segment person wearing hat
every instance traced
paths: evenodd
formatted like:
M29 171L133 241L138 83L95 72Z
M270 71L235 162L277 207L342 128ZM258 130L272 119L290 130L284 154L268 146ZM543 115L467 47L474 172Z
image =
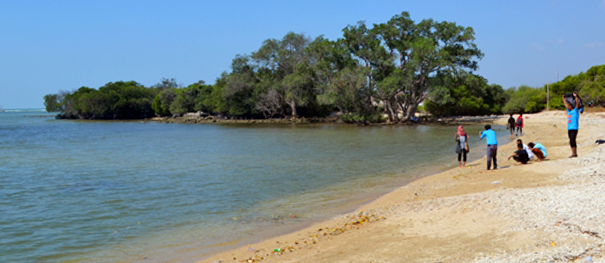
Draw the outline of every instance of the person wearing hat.
M497 151L498 145L497 138L495 132L491 129L491 125L485 125L485 130L481 132L480 131L481 136L480 139L482 139L486 136L487 150L487 170L491 169L492 160L494 169L497 169Z

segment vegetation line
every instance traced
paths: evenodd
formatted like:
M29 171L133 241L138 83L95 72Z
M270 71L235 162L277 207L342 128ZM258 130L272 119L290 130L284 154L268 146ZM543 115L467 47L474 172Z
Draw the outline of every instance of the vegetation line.
M281 39L266 39L260 48L249 55L236 55L231 64L231 72L224 72L212 86L200 81L185 87L178 85L175 79L164 79L156 85L146 87L134 81L111 82L97 89L83 87L71 92L64 91L44 96L46 110L50 112L59 111L58 118L103 119L137 119L158 116L179 116L187 112L203 112L211 115L251 119L265 119L279 117L325 117L336 111L344 122L399 122L411 120L418 111L425 111L435 117L533 112L544 110L546 102L546 87L536 88L522 86L505 90L500 85L491 84L484 78L474 73L478 68L478 62L484 55L476 46L473 28L446 21L438 22L428 18L415 23L408 13L404 12L386 22L369 27L363 22L344 27L342 37L333 41L320 36L314 39L302 34L290 32ZM568 92L578 92L585 100L601 106L605 101L605 65L594 67L576 76L570 76L551 86L551 109L563 109L561 94Z

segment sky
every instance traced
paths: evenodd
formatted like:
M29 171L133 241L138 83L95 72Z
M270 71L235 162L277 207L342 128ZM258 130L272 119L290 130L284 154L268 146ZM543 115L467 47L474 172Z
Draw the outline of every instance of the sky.
M478 74L486 78L490 84L499 84L506 88L524 85L536 87L585 71L593 66L605 64L605 0L531 1L432 1L382 1L378 0L316 1L195 1L73 0L40 1L21 0L17 1L0 1L0 104L4 109L23 108L43 108L43 96L63 90L71 91L82 86L97 88L109 82L134 80L146 86L154 85L164 78L173 78L185 86L202 80L212 85L222 72L230 71L231 60L238 54L249 54L259 48L264 40L272 38L280 39L289 32L303 33L313 38L321 35L332 40L342 37L342 29L363 20L369 25L386 22L395 15L407 10L416 22L426 19L452 22L474 29L477 45L485 55L479 62Z

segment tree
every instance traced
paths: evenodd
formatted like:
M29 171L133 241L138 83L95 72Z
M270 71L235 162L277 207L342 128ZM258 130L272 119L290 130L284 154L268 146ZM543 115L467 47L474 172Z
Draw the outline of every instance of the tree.
M585 101L594 103L596 105L605 105L605 86L596 81L586 81L582 83L582 85L581 90L579 94Z
M512 91L510 99L503 108L503 112L506 114L531 113L542 111L546 106L546 92L540 88L532 88L528 86L523 85L518 88L513 88L509 89Z
M263 79L260 79L255 71L255 67L249 63L249 57L237 55L233 60L231 65L232 71L230 74L223 74L221 82L225 85L221 86L219 91L224 101L222 102L221 113L240 116L247 115L252 115L257 113L255 107L257 103L259 94L258 87L258 83Z
M154 99L152 104L152 108L157 116L168 116L171 114L170 110L170 106L174 100L176 96L175 92L175 88L166 88L157 95Z
M368 68L361 66L359 61L353 58L344 40L331 41L319 36L307 46L307 54L312 62L313 78L312 78L317 100L320 104L330 108L336 108L343 114L353 113L360 118L363 116L369 117L375 113L372 103L373 92L368 84L367 77L371 75L367 72Z
M279 97L283 98L284 102L290 106L291 116L298 117L297 107L307 105L310 101L315 99L313 92L313 71L310 66L309 57L306 52L306 48L311 41L306 35L290 32L280 40L272 39L265 40L258 51L252 53L251 58L259 68L264 68L269 73L262 77L259 73L254 76L261 82L269 82L267 86L268 88L267 92L272 91L271 98L277 98L275 93L280 93ZM271 75L268 79L265 77Z
M374 25L373 29L368 29L362 21L356 27L350 26L344 29L344 38L352 54L361 60L370 73L368 77L370 87L385 105L385 110L391 122L399 119L396 111L402 111L404 119L409 119L415 112L419 103L425 99L431 88L430 84L434 78L451 74L463 69L477 70L477 62L473 59L480 59L483 55L474 43L474 32L472 28L459 26L451 22L435 22L430 19L415 23L406 11L395 16L386 23Z
M584 79L580 82L579 86L580 90L579 94L586 102L591 102L595 105L605 106L605 65L601 65L599 66L594 66L589 69L584 76Z
M44 97L47 110L58 109L61 113L61 117L66 118L97 119L134 119L145 118L152 115L151 102L155 94L154 90L148 89L134 81L119 81L108 83L98 89L94 89L86 87L82 87L72 92L66 92L62 91L57 94L50 94Z
M44 102L45 108L47 112L59 112L63 109L61 107L61 102L59 99L59 95L57 94L48 94L44 96Z
M259 100L256 105L256 109L262 112L263 116L266 118L270 118L279 115L284 116L284 112L283 108L284 102L283 96L277 91L275 89L271 89L266 93L261 95Z
M341 113L353 113L359 116L368 116L373 114L371 99L371 92L366 88L368 87L365 69L361 67L355 67L349 68L347 67L338 73L327 86L324 91L319 97L320 102L327 105L334 105L339 109Z
M486 79L480 76L464 71L460 71L455 75L439 76L434 78L431 84L432 88L428 95L428 99L425 101L426 109L432 114L437 116L485 115L494 114L500 114L507 97L501 86L496 84L488 85Z
M211 100L211 95L213 91L214 87L211 85L206 85L204 81L199 81L199 82L191 85L190 87L194 85L195 85L197 90L198 90L198 93L194 100L195 105L194 108L195 111L201 111L206 112L208 113L213 111L213 106Z
M174 78L166 79L168 78L162 78L160 82L152 86L151 88L160 90L161 91L168 89L174 89L181 88L181 85L177 84L176 79Z

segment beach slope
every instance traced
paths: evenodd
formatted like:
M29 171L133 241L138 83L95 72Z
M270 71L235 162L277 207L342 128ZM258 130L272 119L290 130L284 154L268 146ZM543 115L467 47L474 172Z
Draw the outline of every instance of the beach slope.
M539 142L549 149L547 161L519 165L505 159L514 152L515 144L500 145L498 152L499 170L486 171L486 157L462 168L456 168L434 175L422 178L383 196L353 212L293 233L211 256L199 262L452 262L572 262L591 257L594 262L601 262L605 231L605 210L601 206L605 201L605 145L597 146L594 140L605 139L605 113L586 113L581 116L578 140L580 157L571 160L566 127L566 115L562 110L526 115L524 135L520 137L525 143ZM504 124L507 118L499 118L496 123Z

